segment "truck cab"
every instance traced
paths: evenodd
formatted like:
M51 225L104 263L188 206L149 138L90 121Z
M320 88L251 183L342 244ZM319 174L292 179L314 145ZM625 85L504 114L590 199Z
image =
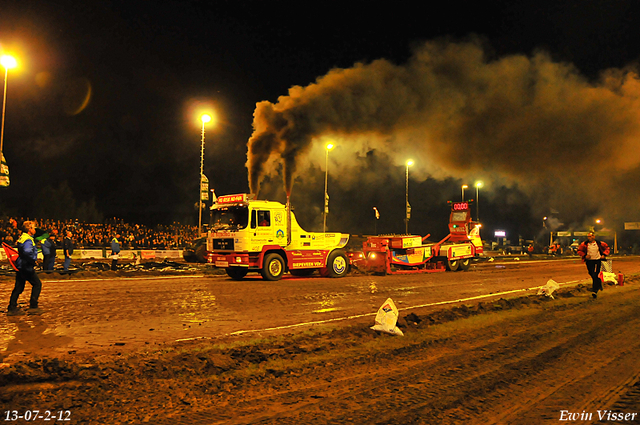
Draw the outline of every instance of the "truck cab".
M248 194L219 196L211 209L211 217L207 241L208 261L217 267L225 269L228 275L235 279L242 279L250 271L260 272L265 280L279 280L287 270L295 275L308 275L318 269L323 276L340 277L347 273L349 264L345 252L341 249L348 243L349 235L340 233L314 233L304 231L299 225L290 207L279 202L263 200L255 200Z

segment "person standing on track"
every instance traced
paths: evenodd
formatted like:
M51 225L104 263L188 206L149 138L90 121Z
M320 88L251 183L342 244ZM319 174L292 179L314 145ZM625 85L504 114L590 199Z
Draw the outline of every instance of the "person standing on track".
M600 277L601 265L601 261L606 259L606 255L609 255L610 251L608 245L604 242L595 239L595 232L588 232L586 241L582 242L578 248L578 253L582 258L583 262L585 262L588 272L592 279L592 297L596 300L598 291L603 289L602 282Z
M55 234L51 233L50 232L50 236L42 243L43 261L43 271L53 271L54 269L56 253Z
M36 232L36 224L32 221L24 221L22 228L24 233L18 239L17 245L19 256L15 262L16 269L17 267L15 285L11 295L7 315L13 315L24 314L18 307L18 299L24 290L27 281L31 284L32 288L30 298L30 302L29 313L39 313L38 302L42 287L42 284L35 270L38 251L33 237Z
M112 263L111 268L112 272L117 270L117 265L119 257L120 250L120 244L118 239L120 238L120 234L116 233L110 244L111 246L111 253Z
M64 264L63 269L64 267L64 272L68 272L71 261L71 256L73 253L74 246L72 238L72 233L69 229L66 232L66 237L64 238L62 246L65 258Z

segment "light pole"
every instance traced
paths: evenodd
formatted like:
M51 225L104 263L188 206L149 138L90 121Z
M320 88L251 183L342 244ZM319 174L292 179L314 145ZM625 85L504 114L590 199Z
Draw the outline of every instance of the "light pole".
M476 190L476 206L477 212L476 217L476 221L480 222L479 217L479 188L483 186L483 184L481 181L477 181L475 184Z
M406 204L405 214L406 212L405 221L405 234L409 235L408 229L408 225L410 217L411 212L411 208L409 202L409 192L408 194L409 186L409 167L413 165L414 163L412 159L406 161Z
M550 232L550 241L549 245L550 247L553 243L553 232L551 227L551 223L548 227L546 224L549 218L550 217L545 216L544 218L543 216L543 227L547 228Z
M461 186L462 190L462 197L461 201L464 202L464 191L467 187L468 189L468 185L465 184Z
M605 228L603 220L599 218L595 220L595 224L593 227L594 232L598 232L597 226L600 225L600 230L604 230ZM617 236L617 230L614 230L614 240L613 253L616 254L618 253Z
M378 209L374 205L373 209L375 214L374 229L374 233L377 237L377 221L379 220L380 216Z
M328 159L329 151L336 147L332 143L328 143L325 147L326 151L325 164L325 179L324 202L323 225L323 233L326 232L326 222L328 211L329 196L328 195Z
M2 120L1 128L0 133L0 156L4 155L3 154L3 144L4 128L5 114L6 104L7 88L8 74L8 70L17 67L17 62L15 58L9 55L4 55L0 57L0 63L5 69L4 86L3 97Z
M199 196L199 236L202 232L202 209L203 205L202 200L202 185L204 177L203 169L204 167L204 157L205 135L205 123L211 122L211 116L207 114L203 114L201 117L202 124L201 141L201 156L200 173Z

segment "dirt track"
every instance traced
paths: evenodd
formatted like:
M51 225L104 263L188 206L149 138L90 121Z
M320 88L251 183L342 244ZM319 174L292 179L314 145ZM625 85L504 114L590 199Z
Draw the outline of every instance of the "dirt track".
M274 284L252 279L241 284L219 277L134 280L121 279L47 282L41 303L48 309L42 316L3 317L4 366L0 371L0 402L5 410L69 410L72 423L426 423L497 423L530 424L558 422L563 415L592 413L592 424L603 409L640 414L638 399L629 390L640 378L638 329L640 324L640 281L633 281L622 287L609 286L596 302L579 283L587 281L583 264L573 261L564 262L491 265L469 272L411 276L355 276L342 279L288 279ZM375 311L388 296L401 308L400 323L406 337L395 337L370 331ZM550 278L567 283L554 301L524 289L542 285ZM615 261L613 266L628 275L640 272L639 258ZM9 281L0 282L3 294L11 285ZM484 298L493 291L507 294ZM270 337L256 343L255 336Z

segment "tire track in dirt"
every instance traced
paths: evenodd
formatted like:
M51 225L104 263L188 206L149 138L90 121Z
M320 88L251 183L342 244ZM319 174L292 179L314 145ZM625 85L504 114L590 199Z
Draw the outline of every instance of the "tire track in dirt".
M411 309L413 315L428 314L420 320L403 319L405 338L373 333L367 318L335 334L321 332L311 338L259 342L230 351L239 352L238 363L233 352L192 354L198 347L185 345L184 355L154 354L99 361L99 372L91 372L77 389L68 388L69 396L49 389L43 393L14 387L15 407L32 408L47 399L74 408L74 418L82 423L141 423L143 418L153 424L338 423L513 424L557 422L560 409L601 409L621 403L633 403L635 377L638 373L640 346L635 332L640 326L640 290L632 285L607 290L595 303L578 290L575 297L552 300L537 296L488 301L477 305L462 305L445 309ZM340 350L340 356L323 356L335 348ZM234 359L222 364L217 359L225 356ZM199 368L199 361L216 368ZM286 365L291 358L296 366Z
M640 374L638 374L631 379L630 379L612 392L612 404L604 406L604 408L614 411L631 412L640 412ZM599 420L596 424L610 423L610 421Z
M542 419L557 420L560 411L555 406L558 394L563 391L570 393L586 381L592 381L595 375L592 370L584 371L584 364L599 364L602 371L612 367L628 371L628 361L614 366L616 359L626 357L633 360L639 344L617 344L616 341L632 341L633 333L628 329L638 328L640 312L636 309L618 309L619 314L584 328L584 320L575 320L590 313L595 305L586 301L567 309L555 309L532 316L535 326L505 335L490 336L501 333L497 325L479 332L474 338L489 338L490 344L479 344L477 340L465 341L465 337L447 343L446 352L417 362L412 356L426 348L418 346L390 354L387 362L381 362L383 355L374 356L374 361L358 365L347 362L330 376L324 385L311 385L300 382L290 385L298 387L288 392L262 398L257 406L255 399L239 403L226 416L225 421L235 419L232 423L267 423L275 419L280 423L434 423L536 423ZM549 340L548 325L544 318L563 321ZM580 392L577 401L574 393L567 401L573 404L561 408L579 407L585 401ZM370 371L377 361L384 374ZM557 378L559 370L567 372L560 383ZM534 395L528 387L540 389ZM331 376L346 375L334 380ZM511 324L522 326L512 319ZM505 403L505 399L516 404ZM546 403L552 406L540 407Z

